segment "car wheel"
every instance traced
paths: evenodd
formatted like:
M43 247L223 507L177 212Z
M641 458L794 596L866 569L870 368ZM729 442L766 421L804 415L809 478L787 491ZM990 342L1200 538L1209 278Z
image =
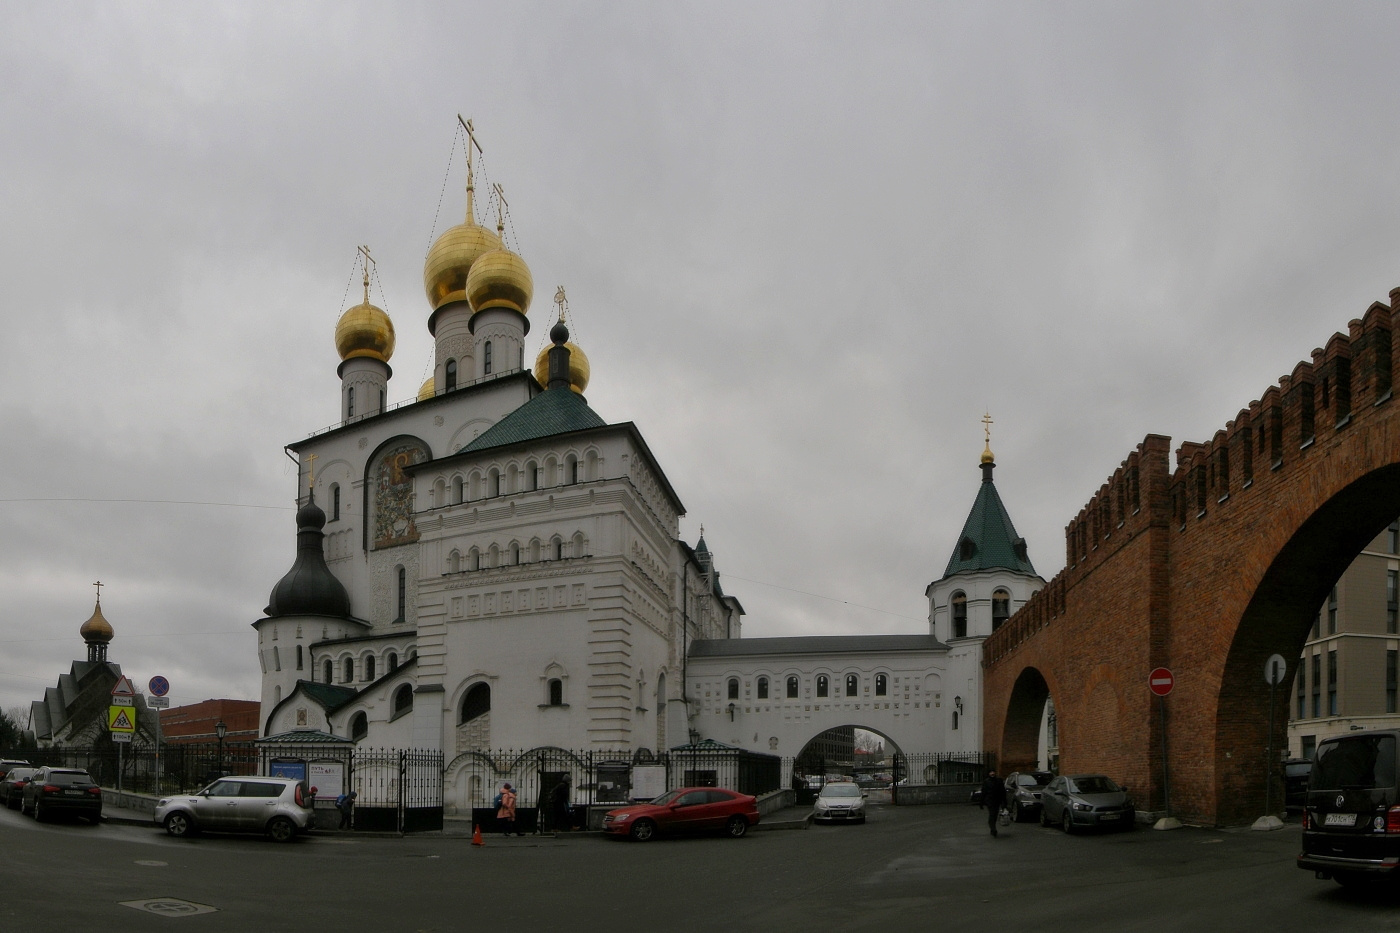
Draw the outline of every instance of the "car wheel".
M654 822L648 819L642 819L633 824L630 831L630 835L632 839L638 842L645 842L651 840L654 836L656 832L656 826Z
M1047 810L1043 804L1040 813L1040 825L1045 828L1049 828L1051 824Z
M32 814L36 821L41 822L45 821L45 815L42 809L40 800L37 797L33 805Z
M745 818L736 815L730 818L727 824L726 829L727 834L732 838L742 838L747 832L748 824Z
M273 841L283 843L295 841L296 828L292 821L284 817L277 817L270 821L267 828L267 833Z
M1062 815L1061 826L1064 833L1072 835L1075 832L1070 813L1070 809L1066 808Z
M32 814L32 808L25 805L23 798L22 797L20 807L22 815L28 815Z
M170 836L177 838L186 838L193 835L195 831L195 826L189 815L179 810L168 815L164 822L165 829Z
M1011 820L1014 822L1019 823L1023 821L1023 813L1019 801L1012 802L1011 811Z

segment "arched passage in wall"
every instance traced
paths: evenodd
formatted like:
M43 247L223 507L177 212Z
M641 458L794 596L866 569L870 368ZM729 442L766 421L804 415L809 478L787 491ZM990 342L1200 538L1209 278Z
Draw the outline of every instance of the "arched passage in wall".
M802 775L847 777L863 782L882 784L908 776L908 763L903 751L889 735L878 729L862 724L849 724L826 729L809 739L794 760L794 770Z
M1042 673L1034 667L1027 667L1017 678L1006 712L1001 747L1002 760L998 763L999 771L1004 775L1013 771L1036 770L1050 767L1049 763L1040 761L1040 747L1047 702L1052 694Z
M1288 746L1286 726L1296 666L1319 608L1354 558L1400 514L1400 464L1378 469L1355 481L1310 514L1282 546L1248 600L1234 632L1220 682L1215 721L1215 788L1219 823L1249 821L1265 812L1265 773L1274 775L1273 804L1282 800L1276 760ZM1277 652L1289 664L1286 675L1274 698L1273 762L1268 762L1270 689L1264 678L1266 660Z

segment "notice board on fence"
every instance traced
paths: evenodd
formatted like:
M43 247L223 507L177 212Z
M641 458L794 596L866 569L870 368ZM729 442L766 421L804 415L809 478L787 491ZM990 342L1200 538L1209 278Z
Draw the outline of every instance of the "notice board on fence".
M333 800L346 791L344 783L344 762L337 760L321 760L309 762L309 782L316 790L316 798Z
M657 765L637 765L632 768L632 780L631 797L635 800L645 799L649 800L666 792L666 767Z

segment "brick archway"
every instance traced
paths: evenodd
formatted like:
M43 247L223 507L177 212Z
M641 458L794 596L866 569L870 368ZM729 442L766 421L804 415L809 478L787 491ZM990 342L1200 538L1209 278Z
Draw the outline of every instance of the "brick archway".
M1046 764L1038 761L1039 736L1046 701L1054 694L1041 671L1033 667L1025 667L1017 676L1007 706L998 759L1000 773L1007 774L1013 771L1034 770Z
M1134 788L1141 807L1162 808L1162 722L1146 683L1148 671L1159 666L1173 669L1177 686L1166 702L1172 811L1183 819L1235 824L1260 816L1264 808L1269 690L1263 676L1265 659L1276 652L1295 665L1312 620L1330 588L1361 549L1400 514L1400 404L1391 400L1392 316L1400 294L1396 289L1391 306L1376 305L1249 405L1207 443L1183 443L1169 467L1169 439L1150 434L1066 528L1066 568L985 643L985 742L1009 763L1025 748L1022 676L1032 668L1054 687L1062 772L1102 770ZM1288 686L1276 708L1274 748L1285 747Z

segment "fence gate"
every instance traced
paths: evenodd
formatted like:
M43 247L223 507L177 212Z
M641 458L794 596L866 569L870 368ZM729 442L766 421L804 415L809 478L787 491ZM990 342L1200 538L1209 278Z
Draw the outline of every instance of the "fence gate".
M356 750L350 760L349 786L357 792L354 821L356 829L405 833L443 829L443 812L442 753L437 751L388 749L384 750Z

